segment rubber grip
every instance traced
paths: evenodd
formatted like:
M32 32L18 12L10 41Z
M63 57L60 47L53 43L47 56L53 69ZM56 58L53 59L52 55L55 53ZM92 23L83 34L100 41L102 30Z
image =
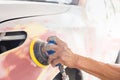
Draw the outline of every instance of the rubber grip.
M50 40L49 42L48 40L48 44L53 45L57 45L57 44L54 40ZM49 50L47 51L48 55L51 55L55 53L55 51L53 50ZM56 66L61 66L61 64L57 64Z
M54 40L50 40L49 42L48 40L48 44L52 44L56 45L57 44Z
M49 43L47 44L52 45L56 45L56 42L53 40L51 40L47 42ZM55 53L55 51L53 50L49 50L47 51L48 55L51 55Z
M53 50L49 50L47 51L48 55L51 55L55 53L55 51Z

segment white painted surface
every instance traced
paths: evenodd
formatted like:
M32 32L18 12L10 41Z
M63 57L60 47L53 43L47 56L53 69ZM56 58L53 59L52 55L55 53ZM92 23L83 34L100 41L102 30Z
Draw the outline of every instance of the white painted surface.
M33 22L38 23L46 27L47 28L63 35L62 39L65 41L72 50L74 52L81 55L93 58L93 59L107 63L111 63L114 64L115 60L117 57L118 52L120 48L120 20L119 15L114 16L109 19L110 20L105 20L105 18L104 16L100 17L98 16L97 21L93 16L94 20L92 19L90 20L92 21L96 21L91 23L92 22L85 21L84 17L81 15L83 14L81 8L77 6L70 6L51 4L41 4L43 3L37 4L33 4L33 2L30 6L30 4L13 4L5 5L1 4L0 7L1 12L0 15L0 20L2 20L10 18L23 16L34 15L47 15L45 16L41 16L32 18L28 18L19 20L12 21L0 24L0 27L9 27L19 25L27 24ZM83 71L84 80L99 80L91 75L84 72ZM89 14L88 17L91 18L93 18L90 15L94 16L95 15ZM95 16L100 15L101 14L96 14ZM49 14L53 14L54 15L49 15ZM87 22L88 24L85 23Z

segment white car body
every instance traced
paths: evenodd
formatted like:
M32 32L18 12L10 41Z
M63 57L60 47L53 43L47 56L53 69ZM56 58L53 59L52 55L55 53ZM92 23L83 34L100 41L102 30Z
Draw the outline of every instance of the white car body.
M51 3L35 2L26 2L22 3L21 1L14 1L16 2L11 2L0 4L0 28L5 27L13 27L17 25L19 25L28 24L32 22L34 23L38 23L45 27L49 29L57 32L63 35L63 39L68 45L72 51L78 54L85 56L90 57L96 60L108 63L114 63L117 57L120 47L120 28L116 26L120 26L118 23L120 22L115 18L115 17L105 22L96 23L92 22L92 23L87 20L86 17L87 14L84 9L79 6L75 5L56 4ZM99 80L99 79L93 76L82 71L83 73L83 80ZM24 17L26 16L37 16L35 17L24 18L7 21L5 21L5 20L13 18ZM117 21L115 21L111 23L111 20L112 22L114 18Z

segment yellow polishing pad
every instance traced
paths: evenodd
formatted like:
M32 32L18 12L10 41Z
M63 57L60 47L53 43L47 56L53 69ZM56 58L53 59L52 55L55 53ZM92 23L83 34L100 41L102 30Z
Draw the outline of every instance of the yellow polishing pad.
M34 46L36 42L37 41L39 41L35 39L33 40L32 41L30 45L30 54L31 58L36 65L40 67L45 68L47 66L42 64L36 59L36 57L34 51Z

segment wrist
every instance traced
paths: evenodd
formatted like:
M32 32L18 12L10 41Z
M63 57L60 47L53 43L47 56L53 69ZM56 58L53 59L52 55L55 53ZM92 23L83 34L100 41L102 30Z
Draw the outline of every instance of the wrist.
M79 55L77 54L73 54L74 56L73 61L74 59L73 68L78 68Z

